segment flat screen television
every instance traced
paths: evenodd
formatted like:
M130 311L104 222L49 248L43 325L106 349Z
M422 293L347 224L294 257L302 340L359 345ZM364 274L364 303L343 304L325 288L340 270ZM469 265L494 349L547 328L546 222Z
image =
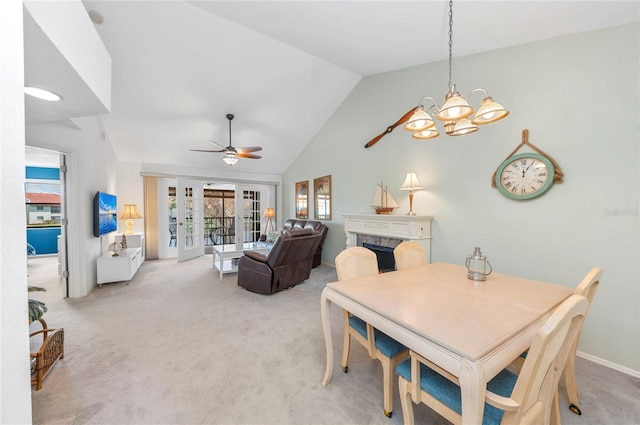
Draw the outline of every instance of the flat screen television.
M93 214L93 230L94 236L98 237L116 231L117 229L117 197L114 195L98 191L94 197Z

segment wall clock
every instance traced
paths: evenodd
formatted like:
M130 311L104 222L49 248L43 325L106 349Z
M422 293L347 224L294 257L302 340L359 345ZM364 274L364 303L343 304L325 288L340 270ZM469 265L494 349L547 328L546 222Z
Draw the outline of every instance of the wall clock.
M509 157L498 167L496 185L499 191L504 195L512 199L521 200L531 199L539 196L545 193L550 189L554 182L555 166L545 157L536 153L524 153Z
M497 187L501 194L515 200L526 200L535 198L544 194L556 183L561 183L563 179L563 174L558 164L547 154L528 141L528 130L524 129L522 133L522 141L507 157L500 165L492 177L492 186ZM515 154L523 145L527 145L536 152Z

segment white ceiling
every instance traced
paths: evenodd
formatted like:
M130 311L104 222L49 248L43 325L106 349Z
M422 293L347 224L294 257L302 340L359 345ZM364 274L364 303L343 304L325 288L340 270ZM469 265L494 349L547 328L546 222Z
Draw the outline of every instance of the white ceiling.
M103 16L104 22L96 28L112 58L112 112L104 116L105 130L120 160L154 164L169 164L207 168L226 168L219 154L190 152L189 149L216 149L208 140L228 145L228 122L224 115L233 112L233 146L263 146L261 160L241 159L233 168L240 171L281 174L310 141L362 77L448 58L448 1L83 1L87 10L95 10ZM640 1L456 1L454 5L454 57L563 35L640 21ZM61 87L52 77L69 71L39 64L34 55L55 55L42 37L25 37L25 79L35 81L55 89L68 100L81 104L81 94L68 95L71 78ZM27 105L27 122L70 119L78 111L59 102L57 113L40 113L37 105ZM25 34L32 27L25 23Z

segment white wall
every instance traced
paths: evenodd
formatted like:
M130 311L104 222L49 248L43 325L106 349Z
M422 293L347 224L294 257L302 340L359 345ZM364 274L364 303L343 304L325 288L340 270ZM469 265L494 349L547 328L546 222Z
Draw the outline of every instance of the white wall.
M475 134L454 138L442 135L430 141L417 141L400 127L367 150L362 146L429 94L441 101L446 91L448 74L445 61L364 78L283 176L283 203L285 215L294 217L294 182L332 174L333 219L323 248L323 261L331 263L345 245L343 213L374 213L369 206L376 183L383 179L400 206L395 215L408 212L408 194L398 190L408 170L414 170L426 189L415 193L414 212L433 216L432 260L462 264L475 245L481 247L497 272L518 275L575 287L594 265L604 268L603 281L586 322L579 350L632 371L640 371L639 208L640 204L639 131L639 24L632 24L609 29L564 37L453 59L453 79L463 96L476 87L484 87L512 113L505 120L483 127ZM510 201L491 186L491 175L521 140L521 131L530 130L530 141L557 160L566 178L541 197L530 201ZM314 210L310 199L310 218ZM471 102L477 105L480 95Z
M143 217L145 216L144 205L144 191L143 178L140 174L140 163L123 162L119 162L117 168L118 184L117 188L118 200L118 217L122 212L124 204L136 204L138 211ZM133 229L133 233L144 233L144 218L142 219L133 220L134 224ZM126 220L118 220L118 233L124 233L126 230Z
M31 422L29 363L29 335L27 301L27 274L24 202L25 151L24 146L24 87L22 4L18 1L2 1L0 5L0 117L0 202L3 206L0 210L0 417L0 423L18 424Z

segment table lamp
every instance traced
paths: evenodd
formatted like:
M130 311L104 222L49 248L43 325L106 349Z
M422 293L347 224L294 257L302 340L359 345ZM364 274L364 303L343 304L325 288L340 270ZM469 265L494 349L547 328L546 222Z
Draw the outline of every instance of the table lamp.
M418 190L423 189L423 187L418 180L416 174L411 170L406 176L405 180L403 184L400 188L400 190L406 190L410 191L409 194L410 209L407 215L416 215L412 210L413 194L413 190Z
M133 219L138 219L143 218L139 213L135 204L125 204L123 211L119 219L125 220L126 230L124 234L128 235L133 234L133 226L134 224Z

